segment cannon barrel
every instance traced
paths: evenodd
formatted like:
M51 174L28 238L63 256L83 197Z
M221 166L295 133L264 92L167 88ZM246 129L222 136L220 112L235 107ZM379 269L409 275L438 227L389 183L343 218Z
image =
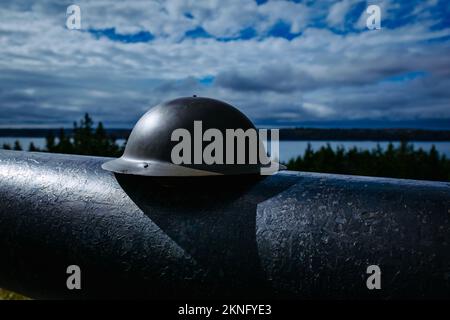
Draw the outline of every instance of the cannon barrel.
M0 151L0 286L35 298L220 298L228 297L295 298L450 298L450 183L283 171L268 177L237 176L161 178L126 176L101 170L101 165L110 158L8 151ZM66 284L70 264L81 268L81 289L68 290ZM369 265L378 265L381 271L381 289L368 290L367 282Z

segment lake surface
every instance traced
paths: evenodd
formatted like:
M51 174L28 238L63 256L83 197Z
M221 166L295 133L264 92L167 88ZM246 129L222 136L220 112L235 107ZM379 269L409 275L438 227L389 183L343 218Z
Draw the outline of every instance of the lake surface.
M313 141L309 142L314 150L317 150L329 143L332 148L335 149L339 146L343 146L346 150L354 147L365 150L375 149L378 143L384 150L390 142L362 141ZM296 157L303 154L307 147L309 141L280 141L280 159L282 162L286 162L292 158ZM46 143L45 138L35 137L30 138L18 137L20 138L12 137L0 137L0 148L6 143L12 146L17 139L19 141L24 149L28 150L29 145L32 141L36 147L43 149ZM414 147L417 149L421 148L427 151L434 145L441 154L445 154L450 159L450 141L427 142L413 142ZM123 139L118 139L117 144L124 144L125 140ZM394 146L398 146L401 142L393 142Z

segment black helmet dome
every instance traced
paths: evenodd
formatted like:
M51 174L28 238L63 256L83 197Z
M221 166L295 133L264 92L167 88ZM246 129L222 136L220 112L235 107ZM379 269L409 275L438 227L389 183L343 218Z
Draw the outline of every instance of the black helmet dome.
M178 142L170 140L175 129L183 128L189 131L194 138L194 121L202 121L202 132L211 128L218 129L225 136L226 129L241 129L245 131L249 129L257 130L250 120L241 112L227 103L213 99L200 97L186 97L173 100L157 105L141 117L133 129L127 142L123 157L102 164L103 169L117 173L150 176L199 176L245 174L260 174L261 163L253 164L218 164L206 164L202 161L201 165L193 162L189 164L173 164L171 157L172 150ZM263 143L257 143L264 149ZM209 143L204 141L202 147ZM194 154L192 149L192 158Z

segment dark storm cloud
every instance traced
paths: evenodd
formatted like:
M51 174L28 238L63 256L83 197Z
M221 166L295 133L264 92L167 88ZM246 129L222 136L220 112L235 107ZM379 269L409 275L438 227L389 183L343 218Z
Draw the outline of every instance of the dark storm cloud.
M305 72L296 72L293 66L278 64L272 64L274 65L264 66L257 70L248 71L244 73L236 70L230 70L219 74L216 79L216 85L232 90L256 92L267 91L273 91L283 93L287 93L298 90L310 90L314 88L318 85L310 75Z

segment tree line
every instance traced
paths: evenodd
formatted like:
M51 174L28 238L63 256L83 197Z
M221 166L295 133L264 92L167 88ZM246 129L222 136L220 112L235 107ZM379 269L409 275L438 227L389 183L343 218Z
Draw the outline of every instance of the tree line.
M92 118L86 113L79 123L74 122L71 136L65 133L67 132L62 128L61 128L56 136L51 130L46 137L46 145L45 149L39 149L31 142L28 148L29 151L36 151L56 153L104 156L117 157L121 155L124 147L119 146L116 142L115 137L108 135L101 121L99 122L95 128ZM15 141L13 146L6 144L3 145L3 149L16 150L24 150L18 141Z
M309 143L303 155L289 161L287 164L288 170L358 175L386 177L427 180L450 181L450 160L438 152L434 145L428 152L421 149L415 149L413 144L403 140L397 148L390 142L385 150L378 146L371 150L361 150L354 147L347 150L343 147L339 147L333 150L329 144L320 148L319 150L314 151Z

